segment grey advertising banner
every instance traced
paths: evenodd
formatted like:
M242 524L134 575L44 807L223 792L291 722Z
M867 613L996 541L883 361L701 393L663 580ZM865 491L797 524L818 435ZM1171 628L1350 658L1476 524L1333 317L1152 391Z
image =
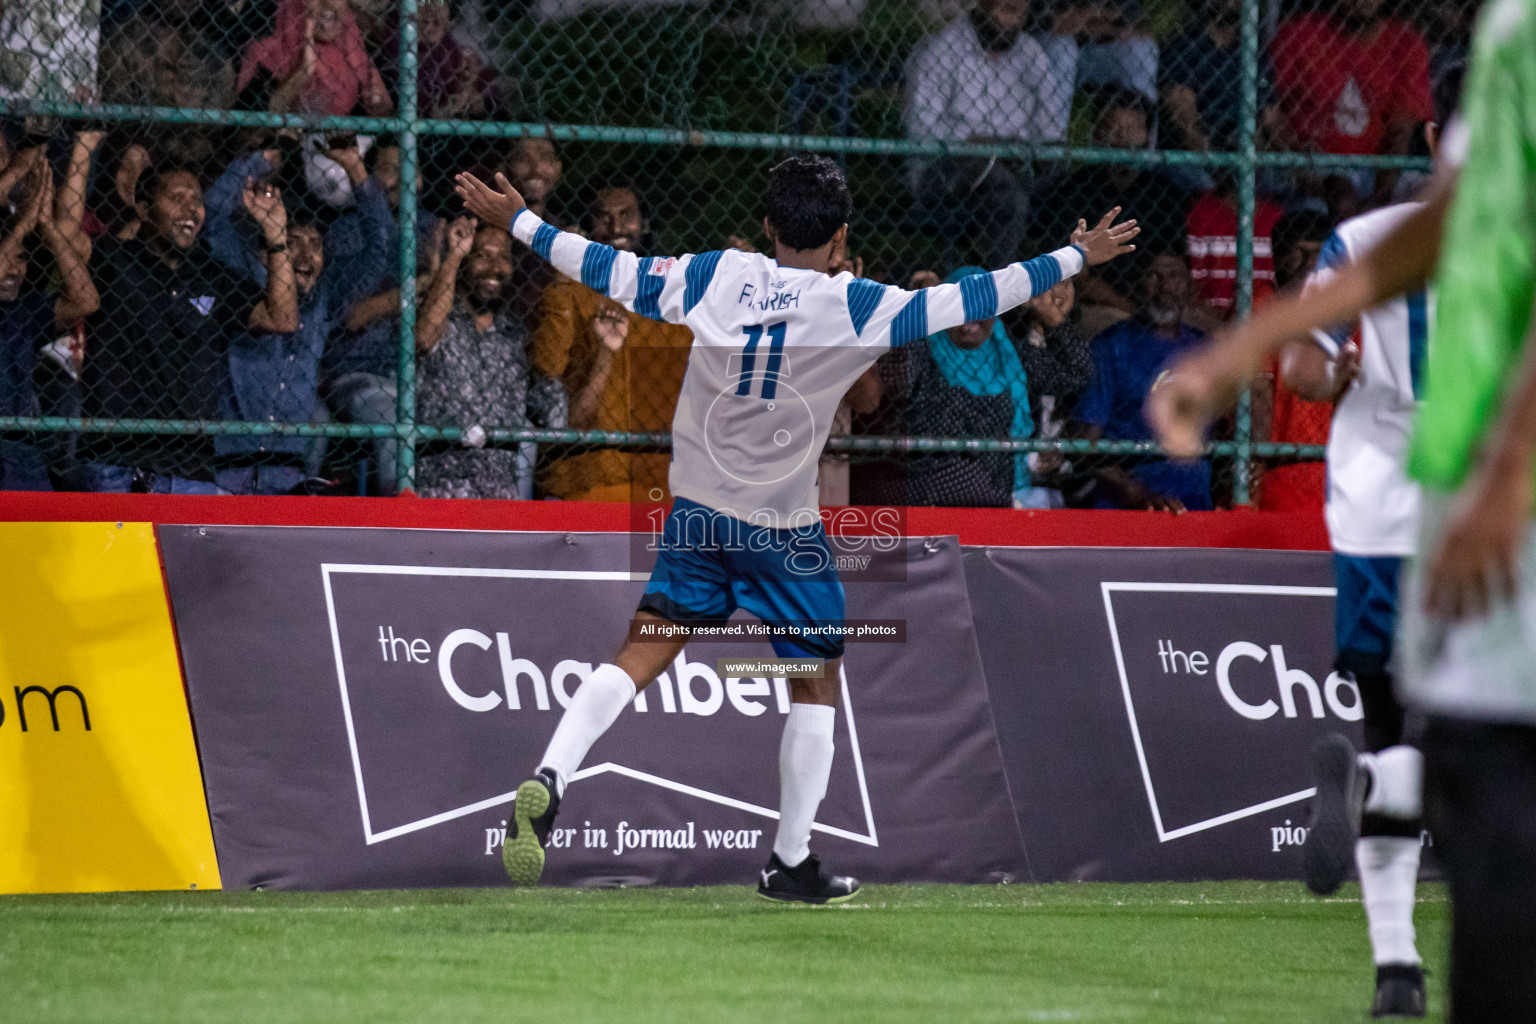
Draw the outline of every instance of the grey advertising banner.
M515 785L533 770L564 706L587 673L617 650L644 585L628 535L295 528L164 526L159 531L224 886L328 889L503 884L499 847ZM850 643L846 658L832 778L812 842L832 869L881 882L976 882L1028 875L971 617L960 548L952 540L902 541L893 550L860 552L887 566L847 585L850 619L905 622L902 643ZM778 804L778 747L789 694L783 679L719 677L718 658L770 655L766 642L694 643L596 745L566 793L546 875L553 884L698 884L751 881L770 853Z
M1042 881L1076 879L1128 880L1297 877L1309 796L1308 750L1318 737L1335 730L1360 744L1362 709L1354 684L1333 674L1333 579L1329 554L1244 550L975 548L964 554L974 618L1032 878Z

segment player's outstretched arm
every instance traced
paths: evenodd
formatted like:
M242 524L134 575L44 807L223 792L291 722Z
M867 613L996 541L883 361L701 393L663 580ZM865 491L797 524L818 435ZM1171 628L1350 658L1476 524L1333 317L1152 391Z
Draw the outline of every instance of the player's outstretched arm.
M1426 203L1395 228L1378 246L1361 254L1329 280L1303 293L1278 300L1244 323L1217 335L1211 342L1176 362L1147 400L1147 418L1162 445L1175 457L1194 458L1203 450L1205 432L1210 423L1232 405L1254 375L1288 340L1302 338L1312 331L1355 320L1364 311L1425 284L1438 260L1442 223L1454 192L1453 180L1438 181Z
M897 301L882 303L876 316L889 322L891 344L897 346L964 323L993 317L1050 290L1060 281L1081 272L1086 266L1104 263L1135 248L1131 242L1141 231L1134 220L1113 224L1120 211L1118 207L1108 212L1092 230L1081 220L1067 247L987 274L977 274L954 283L936 285L913 292L895 291Z
M467 172L456 175L456 190L469 211L483 222L507 230L561 272L625 306L629 310L651 318L676 323L684 322L688 268L696 257L686 256L675 259L643 258L556 228L535 215L503 174L496 173L494 189ZM714 253L708 267L711 273L720 253Z
M1099 222L1090 230L1085 220L1080 219L1070 238L1070 244L1082 253L1088 266L1100 265L1118 257L1133 252L1136 247L1130 242L1141 232L1135 219L1115 224L1114 219L1121 211L1121 207L1115 207L1103 215Z

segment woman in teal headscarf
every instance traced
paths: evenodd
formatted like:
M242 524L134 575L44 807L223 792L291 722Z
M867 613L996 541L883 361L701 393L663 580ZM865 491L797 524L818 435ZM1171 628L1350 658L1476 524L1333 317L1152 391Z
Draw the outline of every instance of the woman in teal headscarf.
M883 400L878 411L862 420L861 428L869 433L958 438L1028 438L1034 431L1024 367L1018 351L993 317L941 332L891 351L876 364L875 374ZM957 507L1008 507L1023 501L1031 480L1027 455L962 451L916 454L904 459L866 462L855 469L854 503ZM950 283L983 271L967 266L950 275Z
M1033 435L1035 426L1031 412L1025 368L1017 350L998 319L994 318L968 322L958 327L931 335L928 340L930 355L946 382L977 396L1008 395L1012 403L1012 416L1008 431L1009 438L1024 439ZM1027 453L1013 455L1012 504L1025 503L1031 489L1031 475ZM964 266L950 274L946 283L954 283L972 275L986 273L980 266Z

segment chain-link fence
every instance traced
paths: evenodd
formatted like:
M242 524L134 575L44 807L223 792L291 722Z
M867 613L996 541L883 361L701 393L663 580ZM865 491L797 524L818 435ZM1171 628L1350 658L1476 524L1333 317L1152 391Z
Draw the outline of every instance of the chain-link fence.
M688 330L629 314L497 233L464 221L451 187L454 171L504 172L546 220L643 255L767 247L760 200L767 170L788 151L822 151L844 165L856 202L848 246L833 268L911 289L1062 247L1076 225L1117 206L1143 226L1138 249L999 317L937 334L884 356L849 394L821 467L826 503L1136 507L1319 506L1330 403L1300 401L1270 375L1213 434L1209 458L1190 466L1160 459L1139 410L1170 358L1277 289L1300 282L1339 219L1411 194L1427 168L1422 126L1435 119L1433 76L1464 57L1473 6L1454 0L823 0L0 0L0 342L4 342L3 487L258 493L298 491L622 500L665 496L670 424L691 340Z

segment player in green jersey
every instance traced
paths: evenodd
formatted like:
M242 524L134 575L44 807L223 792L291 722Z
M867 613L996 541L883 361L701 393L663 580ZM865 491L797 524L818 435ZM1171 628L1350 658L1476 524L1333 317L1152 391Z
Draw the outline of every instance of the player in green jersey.
M1425 489L1418 556L1402 611L1400 690L1406 704L1425 714L1425 810L1453 896L1451 1019L1458 1023L1536 1020L1536 536L1536 332L1536 0L1491 0L1479 22L1462 104L1463 119L1442 142L1442 165L1421 209L1375 249L1307 296L1284 299L1174 367L1149 399L1149 418L1172 453L1196 455L1209 420L1232 402L1268 356L1289 338L1341 322L1433 278L1438 297L1427 384L1415 426L1410 469Z

